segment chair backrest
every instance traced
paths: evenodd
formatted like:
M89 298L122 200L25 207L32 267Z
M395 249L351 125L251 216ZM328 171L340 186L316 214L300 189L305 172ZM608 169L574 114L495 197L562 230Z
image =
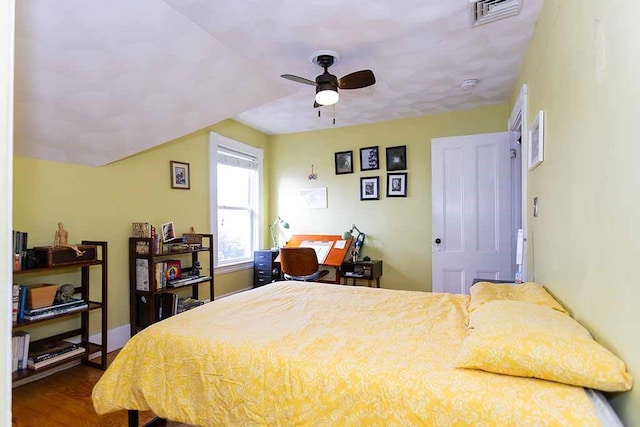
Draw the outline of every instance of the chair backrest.
M313 248L303 247L284 247L280 249L280 256L281 268L283 273L292 276L308 276L317 272L319 268L316 252Z

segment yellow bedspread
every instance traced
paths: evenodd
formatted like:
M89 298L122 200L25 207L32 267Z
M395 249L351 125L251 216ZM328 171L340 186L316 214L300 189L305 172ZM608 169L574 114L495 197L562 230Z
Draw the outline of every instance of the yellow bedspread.
M545 381L453 368L453 362L466 332L468 296L439 294L310 283L280 282L215 301L153 325L130 339L92 391L95 410L100 414L122 409L151 410L159 416L196 425L275 425L351 426L466 425L600 425L583 389Z

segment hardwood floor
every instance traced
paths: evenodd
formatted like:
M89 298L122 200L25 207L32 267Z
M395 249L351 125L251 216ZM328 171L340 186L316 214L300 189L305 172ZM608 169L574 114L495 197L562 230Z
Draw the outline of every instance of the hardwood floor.
M83 365L79 365L37 381L14 388L12 396L12 426L17 427L28 427L91 426L127 426L127 411L121 411L100 416L95 413L91 398L91 394L93 387L104 371ZM140 426L153 418L153 414L149 412L140 412ZM108 354L108 364L112 361L117 352Z

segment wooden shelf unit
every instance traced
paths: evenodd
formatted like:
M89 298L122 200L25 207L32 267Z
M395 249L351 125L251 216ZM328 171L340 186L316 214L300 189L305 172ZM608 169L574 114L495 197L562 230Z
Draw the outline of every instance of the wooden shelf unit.
M108 314L107 307L108 285L108 258L107 241L90 241L84 240L82 245L95 245L98 250L98 257L97 261L83 262L46 268L37 268L12 272L15 283L19 277L29 277L51 273L64 270L71 271L80 269L80 285L75 287L76 294L80 294L82 299L88 303L88 308L68 313L57 314L50 317L31 321L25 320L13 322L13 330L24 329L46 322L51 323L64 319L80 316L80 327L72 329L31 342L29 347L41 344L47 344L80 336L80 345L85 348L86 352L64 359L64 360L36 370L28 369L20 369L12 374L12 381L15 382L32 376L37 375L79 359L86 365L105 370L107 366L107 324ZM101 310L101 336L100 343L89 342L90 311ZM96 300L94 295L90 291L90 273L91 267L101 267L101 274L100 299ZM99 361L90 360L89 356L98 352L100 353Z
M131 336L157 321L156 316L158 308L158 295L165 293L175 293L184 294L190 289L189 297L198 299L200 285L208 283L210 300L214 301L213 243L213 234L201 234L203 238L202 246L198 248L176 250L159 253L153 253L153 243L152 238L132 237L129 240L130 313ZM182 274L190 271L194 263L199 260L200 253L207 256L210 272L207 278L187 285L175 287L158 287L155 275L155 264L174 258L180 259ZM137 278L136 263L137 258L147 260L148 267L147 271L148 277L149 291L136 289ZM147 300L148 307L144 324L139 319L138 301L143 298ZM149 254L136 253L137 242L144 242L149 249ZM186 266L182 265L183 260L190 260L190 265Z

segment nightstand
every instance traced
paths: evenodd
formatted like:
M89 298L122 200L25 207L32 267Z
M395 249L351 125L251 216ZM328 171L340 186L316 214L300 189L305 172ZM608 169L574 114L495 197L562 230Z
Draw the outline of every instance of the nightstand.
M348 279L353 279L353 284L355 287L357 279L368 280L368 286L371 286L371 281L376 280L376 287L380 288L380 278L382 275L383 269L382 264L382 260L371 260L369 261L358 261L354 262L350 261L344 261L341 266L340 271L340 276L345 279L345 283L348 284Z

